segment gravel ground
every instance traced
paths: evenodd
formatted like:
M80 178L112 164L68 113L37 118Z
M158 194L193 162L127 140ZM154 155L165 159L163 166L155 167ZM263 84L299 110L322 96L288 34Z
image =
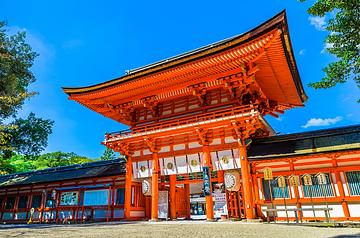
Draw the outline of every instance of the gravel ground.
M334 237L338 238L349 237L360 237L360 228L322 228L281 224L244 223L242 222L214 222L192 221L173 221L171 222L159 222L155 223L149 222L135 222L127 223L123 222L68 225L0 225L0 237L44 237L48 238L59 237L99 237L103 238L114 237L155 237L159 238L178 237L182 237L186 238L191 237L254 237L258 238L265 237L270 238L274 237L278 238L285 237L309 238L328 237Z

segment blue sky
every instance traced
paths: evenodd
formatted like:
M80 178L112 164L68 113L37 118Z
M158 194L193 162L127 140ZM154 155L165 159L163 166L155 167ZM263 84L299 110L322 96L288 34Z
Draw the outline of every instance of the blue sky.
M310 82L319 80L323 75L322 68L335 59L324 51L324 39L328 33L324 29L328 18L311 18L305 11L313 1L301 3L295 0L253 1L169 1L27 1L9 1L2 1L0 12L0 20L7 20L10 32L25 30L28 35L28 41L40 55L32 68L38 80L31 88L41 93L26 103L20 115L26 115L33 110L38 116L55 120L55 124L46 152L61 150L95 158L99 157L105 148L100 144L104 137L103 133L125 129L123 125L95 113L66 98L60 86L84 86L101 82L123 75L126 70L145 65L249 30L286 8L292 42L300 74L307 94L309 98L304 107L287 111L278 119L266 117L276 131L284 134L360 123L360 106L356 101L359 97L359 90L353 81L328 90L315 90L305 86Z

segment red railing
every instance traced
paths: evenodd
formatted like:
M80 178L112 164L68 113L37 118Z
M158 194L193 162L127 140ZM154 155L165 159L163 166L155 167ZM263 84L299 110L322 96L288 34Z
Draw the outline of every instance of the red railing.
M117 137L121 137L141 133L158 130L173 127L177 127L189 124L201 122L231 116L248 113L252 110L257 109L257 105L247 105L245 106L233 107L197 115L193 115L185 116L174 119L164 121L160 121L146 125L137 126L132 128L132 129L120 131L119 132L107 133L105 136L105 140L113 139ZM252 115L249 115L248 118L252 117Z

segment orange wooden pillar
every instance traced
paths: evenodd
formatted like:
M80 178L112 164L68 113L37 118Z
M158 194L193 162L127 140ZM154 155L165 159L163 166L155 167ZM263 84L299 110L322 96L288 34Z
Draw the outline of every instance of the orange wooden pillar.
M247 158L247 154L246 147L244 140L239 139L239 152L241 167L242 184L243 186L244 196L245 214L247 219L254 219L254 213L253 204L251 183L250 170L250 164Z
M348 205L348 204L345 200L345 194L343 184L341 179L340 172L338 171L336 171L335 174L336 181L339 193L341 200L341 204L343 209L344 215L348 221L350 218L350 211ZM338 167L337 161L335 156L334 158L333 156L332 160L332 164L334 168Z
M213 202L212 190L211 177L212 166L211 163L211 157L209 147L208 145L203 145L203 162L204 166L208 166L209 167L210 185L210 195L209 195L205 197L206 201L206 212L207 220L212 220L214 219Z
M186 199L186 219L190 219L191 218L190 209L190 184L184 184L185 193Z
M159 163L158 154L157 152L153 152L152 155L152 185L151 204L151 220L153 221L157 221L158 219L158 187L159 167Z
M127 156L126 168L125 185L124 207L124 213L125 219L130 219L131 205L131 198L132 174L132 160L131 156Z
M341 178L339 171L335 172L336 181L337 185L340 195L341 199L342 199L341 203L343 210L345 216L348 221L350 218L350 211L348 205L348 203L344 200L345 198L345 194Z
M224 183L224 171L222 170L218 170L217 173L218 183Z
M170 201L170 219L174 219L178 218L176 216L176 175L170 175L169 178L170 187L169 191Z
M302 206L299 200L300 200L299 186L298 188L298 186L294 186L293 189L294 189L294 193L296 200L296 206L299 210ZM294 164L292 160L291 159L289 163L290 167L290 171L295 171ZM302 211L298 211L297 213L298 217L302 218L303 217L303 213Z

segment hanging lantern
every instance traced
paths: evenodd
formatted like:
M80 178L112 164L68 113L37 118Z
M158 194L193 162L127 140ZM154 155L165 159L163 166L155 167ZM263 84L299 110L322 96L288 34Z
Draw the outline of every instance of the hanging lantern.
M225 188L229 191L239 191L240 187L240 175L239 171L235 170L231 170L224 173L224 178Z
M146 179L142 181L142 193L146 196L151 196L151 189L152 191L151 185L151 181Z

